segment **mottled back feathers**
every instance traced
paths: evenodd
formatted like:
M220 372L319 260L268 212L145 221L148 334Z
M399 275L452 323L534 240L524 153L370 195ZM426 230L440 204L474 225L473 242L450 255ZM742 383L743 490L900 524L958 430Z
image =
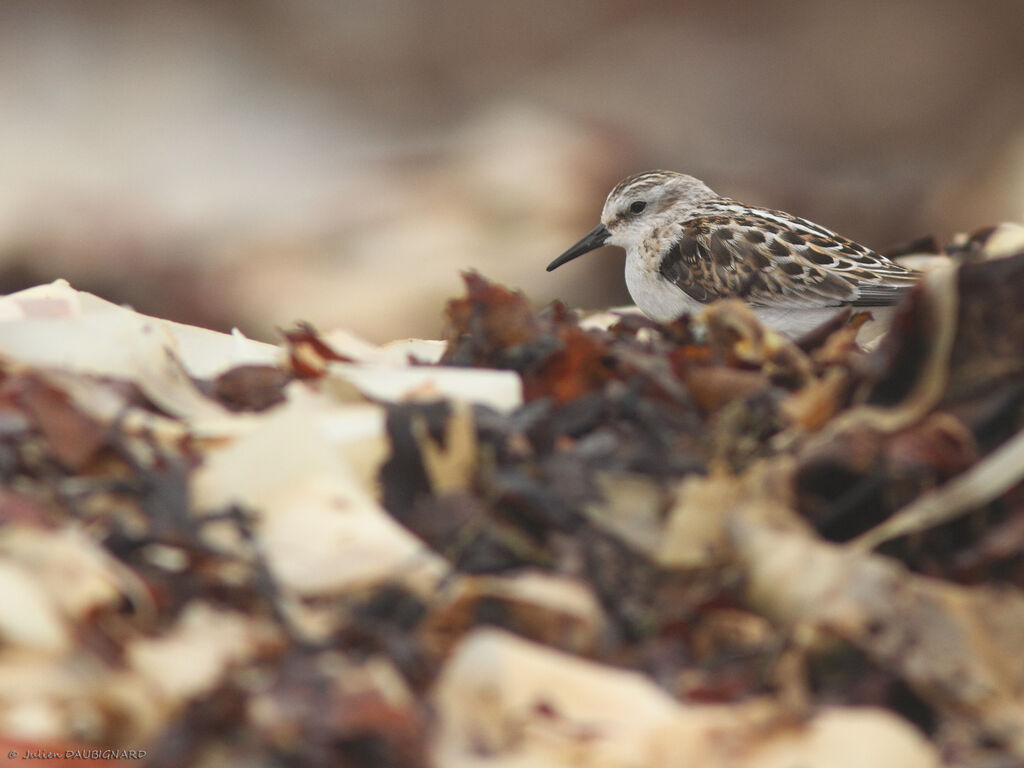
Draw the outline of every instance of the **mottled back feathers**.
M725 199L707 202L700 213L682 222L681 236L665 253L658 267L661 275L700 303L728 297L741 297L754 306L820 307L839 306L882 306L896 303L905 289L916 281L916 274L854 242L809 221L782 212L751 208Z

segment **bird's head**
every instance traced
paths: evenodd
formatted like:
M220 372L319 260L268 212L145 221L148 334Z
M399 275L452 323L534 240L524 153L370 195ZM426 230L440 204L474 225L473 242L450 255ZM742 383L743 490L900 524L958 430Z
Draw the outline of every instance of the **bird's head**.
M659 170L633 175L620 182L609 194L604 205L600 224L550 264L546 270L551 271L575 258L604 245L615 245L627 249L632 245L648 238L656 231L686 217L690 207L699 202L717 196L702 181L684 174Z

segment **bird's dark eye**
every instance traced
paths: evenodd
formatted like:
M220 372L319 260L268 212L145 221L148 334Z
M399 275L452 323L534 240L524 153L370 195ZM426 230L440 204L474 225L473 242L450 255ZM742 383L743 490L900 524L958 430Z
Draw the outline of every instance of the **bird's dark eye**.
M629 212L635 215L641 213L645 209L647 205L645 201L634 201L629 207Z

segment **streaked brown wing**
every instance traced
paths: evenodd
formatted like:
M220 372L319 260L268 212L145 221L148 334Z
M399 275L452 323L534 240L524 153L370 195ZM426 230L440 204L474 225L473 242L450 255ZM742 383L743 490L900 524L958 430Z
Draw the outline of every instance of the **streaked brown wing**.
M748 209L740 216L707 216L687 221L680 238L663 258L660 267L661 274L693 298L702 302L729 297L742 297L755 306L778 306L811 308L848 305L861 306L879 306L896 303L907 287L916 281L916 275L866 248L820 227L780 212L767 212L772 218L760 217Z

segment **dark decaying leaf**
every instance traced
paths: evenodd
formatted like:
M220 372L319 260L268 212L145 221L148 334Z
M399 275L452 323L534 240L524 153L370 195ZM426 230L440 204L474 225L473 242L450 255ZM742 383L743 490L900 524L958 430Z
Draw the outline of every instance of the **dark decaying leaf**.
M292 377L289 373L273 366L246 365L233 368L220 375L208 385L208 393L231 411L244 411L259 412L285 401L283 390Z

